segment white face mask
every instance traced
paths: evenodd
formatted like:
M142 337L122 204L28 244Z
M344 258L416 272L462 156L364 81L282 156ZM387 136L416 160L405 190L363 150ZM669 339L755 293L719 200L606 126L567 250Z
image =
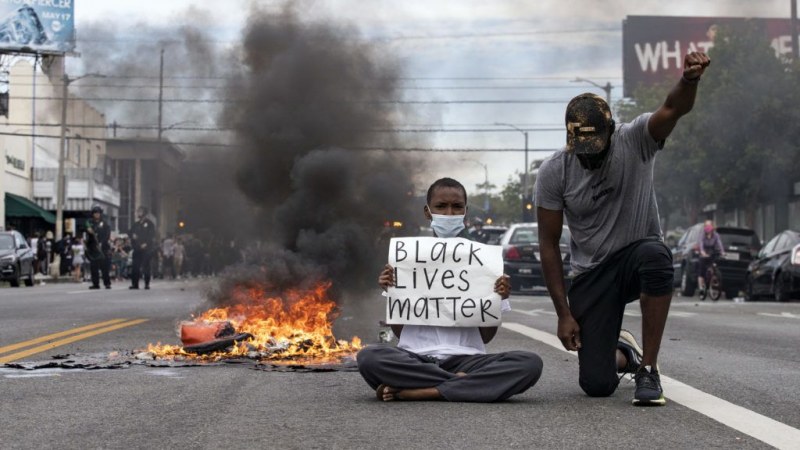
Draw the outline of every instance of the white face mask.
M465 228L464 221L465 215L444 215L431 213L432 219L431 226L437 237L444 238L449 238L456 237ZM430 212L432 210L428 207Z

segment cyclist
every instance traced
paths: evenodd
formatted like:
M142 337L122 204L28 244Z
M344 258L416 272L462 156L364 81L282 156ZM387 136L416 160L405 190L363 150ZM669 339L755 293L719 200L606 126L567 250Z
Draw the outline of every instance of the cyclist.
M720 255L724 253L723 245L720 236L716 231L712 220L706 220L704 223L703 232L700 236L698 247L700 253L700 257L698 263L698 270L697 274L698 280L698 287L701 291L705 291L705 275L712 262L712 256L716 255Z

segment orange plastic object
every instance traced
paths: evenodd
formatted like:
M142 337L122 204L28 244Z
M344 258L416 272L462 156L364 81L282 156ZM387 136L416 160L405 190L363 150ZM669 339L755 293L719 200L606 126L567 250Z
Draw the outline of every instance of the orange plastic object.
M181 340L184 346L194 345L212 341L219 338L235 334L235 330L232 324L226 320L221 322L185 322L181 324Z

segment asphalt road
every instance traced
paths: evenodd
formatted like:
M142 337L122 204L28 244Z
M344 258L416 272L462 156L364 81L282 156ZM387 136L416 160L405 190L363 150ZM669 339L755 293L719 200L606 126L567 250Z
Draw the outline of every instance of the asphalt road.
M357 372L290 373L257 371L247 366L156 368L136 366L121 370L84 370L44 369L28 371L0 367L0 448L267 448L564 448L653 447L676 448L770 448L769 444L747 433L753 429L777 429L779 437L770 442L783 448L800 448L800 440L790 440L800 432L800 304L704 302L675 298L662 349L660 369L671 381L665 384L668 406L660 408L637 408L630 405L634 384L625 380L612 398L586 398L577 384L577 357L551 345L556 324L548 298L537 296L512 297L513 312L504 317L505 326L489 346L490 351L525 349L541 354L546 366L542 379L529 391L500 404L398 403L379 403ZM155 282L151 291L131 291L117 283L111 291L86 291L86 285L61 284L13 289L0 287L0 359L42 344L4 351L13 344L83 326L118 319L117 326L139 318L147 320L26 356L22 360L45 360L56 354L73 353L90 354L142 348L151 342L177 343L176 325L199 307L210 282ZM336 328L339 339L358 332L367 342L374 341L381 309L378 293L346 302ZM623 325L640 337L639 304L631 304Z

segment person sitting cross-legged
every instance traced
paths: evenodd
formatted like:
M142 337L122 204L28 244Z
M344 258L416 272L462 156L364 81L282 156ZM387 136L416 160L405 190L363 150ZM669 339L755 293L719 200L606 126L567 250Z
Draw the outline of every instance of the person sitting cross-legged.
M520 351L487 354L484 345L492 340L498 327L452 327L409 325L392 325L393 332L400 338L397 347L386 345L365 347L357 355L358 370L381 401L405 400L443 400L465 402L492 402L505 400L532 387L541 376L543 364L541 358L532 352ZM467 194L462 184L450 178L443 178L430 185L424 210L425 217L429 220L436 236L441 238L468 237L464 223L467 206ZM504 276L496 280L493 290L503 298L504 310L510 310L507 300L510 288L508 278ZM394 269L387 263L379 277L379 284L384 290L394 285Z

